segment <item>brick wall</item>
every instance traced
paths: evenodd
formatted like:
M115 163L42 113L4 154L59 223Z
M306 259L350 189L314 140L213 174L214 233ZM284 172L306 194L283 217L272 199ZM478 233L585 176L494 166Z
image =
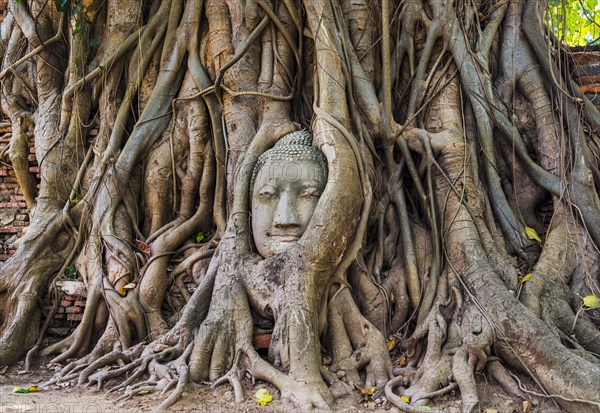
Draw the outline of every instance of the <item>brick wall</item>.
M29 217L24 196L17 182L14 171L6 155L4 159L0 159L0 261L6 261L14 252L16 247L15 241L24 234L29 223ZM11 129L10 124L6 119L0 122L0 154L4 151L9 144L11 136ZM30 142L29 169L34 176L39 183L39 170L34 152L33 142Z

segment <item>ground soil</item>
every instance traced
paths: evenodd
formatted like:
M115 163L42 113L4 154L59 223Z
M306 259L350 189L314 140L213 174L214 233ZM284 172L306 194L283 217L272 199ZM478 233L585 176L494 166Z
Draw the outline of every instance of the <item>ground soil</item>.
M8 367L0 368L0 413L24 413L28 412L43 413L57 412L66 413L108 413L149 412L158 406L163 398L156 394L145 394L123 401L116 401L120 394L106 394L106 389L119 383L110 381L99 393L95 389L79 387L73 382L41 388L39 392L27 394L13 394L13 386L23 387L41 384L48 381L60 366L50 364L48 360L40 360L40 364L32 372L22 373L23 362ZM294 405L279 400L279 393L273 386L260 382L254 383L249 379L244 381L246 400L240 405L235 405L232 387L225 385L212 391L208 384L191 385L182 398L168 411L177 412L221 413L226 412L270 413L280 412L293 413L301 411ZM506 396L501 388L486 375L480 374L478 378L478 389L482 403L482 411L494 409L499 413L523 413L522 402ZM395 413L400 411L386 403L383 398L368 400L357 390L355 394L338 400L333 411L341 413L370 412L378 413L386 412ZM460 413L459 395L453 394L437 399L431 405L448 413ZM275 399L266 406L258 406L253 394L262 387L267 387ZM527 413L563 413L549 401L543 401L536 406ZM528 389L534 388L528 380L523 380Z

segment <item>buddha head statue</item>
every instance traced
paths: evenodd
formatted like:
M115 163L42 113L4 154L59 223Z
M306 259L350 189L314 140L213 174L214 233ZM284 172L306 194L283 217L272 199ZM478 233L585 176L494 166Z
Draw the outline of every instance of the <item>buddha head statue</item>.
M324 189L327 181L327 163L322 153L312 145L312 134L307 131L297 131L283 137L272 148L261 155L254 168L250 187L251 193L252 230L256 247L259 254L266 258L281 253L296 243L308 226L320 196Z

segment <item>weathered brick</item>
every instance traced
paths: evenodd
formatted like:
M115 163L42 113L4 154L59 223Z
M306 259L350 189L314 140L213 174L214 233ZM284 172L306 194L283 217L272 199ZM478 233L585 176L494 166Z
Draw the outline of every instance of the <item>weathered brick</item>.
M0 254L0 261L4 261L9 260L7 259L11 256L7 254Z
M65 313L65 307L63 307L59 306L57 309L57 314L60 314Z
M64 299L60 301L59 306L62 307L68 307L72 306L73 302L68 300L66 300L63 298Z
M82 312L82 309L79 307L71 306L65 308L65 312L68 314L77 314Z
M31 166L33 167L29 167L29 172L34 173L39 173L39 167L35 166Z
M83 314L68 314L67 316L67 320L74 321L81 321L83 317Z
M10 226L8 227L0 228L0 233L18 233L22 230L20 229L22 228Z
M74 305L77 307L82 307L82 308L86 306L86 301L84 300L77 300L79 301L75 301Z
M65 314L61 312L60 312L56 314L55 314L54 318L57 319L64 319L66 318L66 314ZM60 311L60 308L59 309Z
M253 337L253 344L255 348L255 349L259 350L260 349L268 349L271 341L272 335L270 334L266 334L262 335L257 335Z

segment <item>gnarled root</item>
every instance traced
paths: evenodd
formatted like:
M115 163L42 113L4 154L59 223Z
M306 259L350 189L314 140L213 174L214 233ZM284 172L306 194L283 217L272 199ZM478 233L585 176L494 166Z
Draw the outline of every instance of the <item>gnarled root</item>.
M329 328L329 336L333 346L333 363L330 369L333 373L344 372L345 379L350 384L359 385L358 370L364 368L366 372L365 382L363 387L382 386L391 378L392 366L385 338L359 311L352 297L348 288L342 287L339 293L335 294L335 298L329 304L329 317L331 321Z

